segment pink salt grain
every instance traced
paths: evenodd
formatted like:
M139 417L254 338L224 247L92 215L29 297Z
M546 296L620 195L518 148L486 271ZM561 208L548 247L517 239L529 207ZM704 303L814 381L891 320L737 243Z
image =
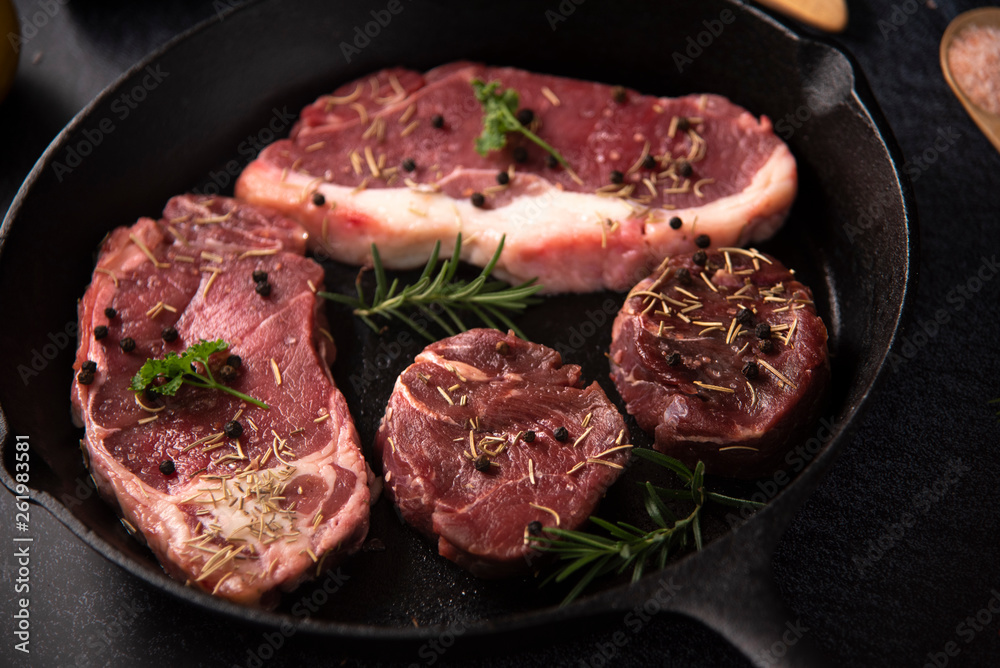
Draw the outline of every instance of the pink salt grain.
M974 25L966 28L959 33L948 47L948 60L952 75L956 83L975 105L994 114L1000 115L1000 28Z

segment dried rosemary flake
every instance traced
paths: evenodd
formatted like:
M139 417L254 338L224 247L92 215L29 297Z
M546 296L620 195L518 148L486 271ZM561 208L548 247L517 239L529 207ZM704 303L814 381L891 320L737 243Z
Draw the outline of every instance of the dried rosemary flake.
M592 426L590 426L574 441L573 446L574 447L578 446L591 432L595 428Z
M148 247L139 239L134 234L130 233L129 238L152 263L158 268L167 268L171 264L158 261Z
M619 470L625 469L622 465L616 463L594 458L588 458L586 463L591 463L598 464L610 467Z
M758 359L757 362L773 374L783 383L788 385L794 389L798 387L786 377L784 375L763 359Z
M710 384L699 381L694 381L694 384L702 388L727 393L735 393L735 389Z

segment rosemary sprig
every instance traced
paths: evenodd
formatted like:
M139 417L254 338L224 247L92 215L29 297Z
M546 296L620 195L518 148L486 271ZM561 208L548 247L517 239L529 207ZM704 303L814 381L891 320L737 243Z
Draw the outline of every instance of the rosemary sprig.
M163 359L148 359L132 379L129 389L136 392L149 391L163 395L174 396L183 384L225 392L264 409L270 408L267 404L257 399L227 386L215 380L210 367L210 358L213 354L226 350L229 344L223 339L208 341L202 339L198 343L190 345L181 355L171 350ZM196 363L201 364L205 374L197 372Z
M509 88L503 91L499 90L501 85L499 81L494 81L487 84L478 79L473 79L471 83L476 98L484 107L483 129L481 135L476 139L475 146L478 153L484 157L491 151L503 149L507 142L507 135L512 132L518 132L550 154L566 169L571 168L563 156L550 145L528 129L518 120L516 115L519 103L519 95L516 90Z
M373 318L398 319L432 342L437 339L413 319L412 314L415 310L434 322L450 336L468 329L458 312L466 310L493 329L509 328L522 338L526 338L508 316L508 312L521 312L527 306L537 301L531 297L543 288L532 279L513 288L500 281L487 281L500 257L504 244L504 236L490 261L473 281L456 280L455 276L459 263L462 240L460 232L451 258L443 262L435 277L431 275L437 265L441 242L436 242L432 255L416 283L400 288L398 279L388 280L376 245L372 244L373 267L376 279L376 288L371 300L367 300L359 278L356 282L357 297L353 297L329 292L318 292L321 297L352 307L354 313L375 332L381 331Z
M631 582L638 581L651 564L661 570L671 556L692 543L698 550L702 549L701 512L707 502L739 507L743 506L762 507L763 503L740 499L704 490L705 465L700 460L693 471L677 459L649 449L633 449L636 455L670 469L682 480L685 489L666 489L647 482L642 484L646 512L658 528L648 531L622 521L613 524L592 515L589 520L607 532L608 536L583 531L545 528L546 536L532 537L534 548L555 554L559 560L567 563L560 564L548 581L562 582L575 575L579 579L561 603L569 604L597 577L613 573L619 575L631 568ZM690 500L696 505L687 517L678 518L666 505L667 500Z

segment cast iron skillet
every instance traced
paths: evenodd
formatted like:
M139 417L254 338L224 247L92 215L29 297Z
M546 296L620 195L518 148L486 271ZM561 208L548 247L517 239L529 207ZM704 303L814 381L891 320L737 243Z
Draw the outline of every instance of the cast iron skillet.
M0 265L0 311L9 317L0 334L5 366L0 394L4 484L14 490L13 435L29 435L32 449L31 496L91 546L129 572L193 604L251 622L273 626L290 619L305 630L368 647L411 647L459 623L467 638L574 625L650 602L708 623L759 663L759 651L780 639L787 617L770 574L769 558L784 528L843 446L885 362L914 278L916 237L912 195L898 172L899 153L854 63L830 45L804 37L752 8L723 0L684 4L647 1L631 6L585 4L566 17L526 0L504 3L501 9L406 2L398 15L386 14L385 4L301 2L259 2L198 26L128 72L77 116L48 149L23 186L4 222ZM564 590L530 581L480 582L437 556L432 545L401 524L385 500L374 507L371 535L386 547L362 553L343 566L350 578L320 611L303 620L294 605L318 585L307 585L288 595L275 613L243 608L184 587L164 575L148 550L126 533L113 511L93 494L77 446L80 433L69 421L69 400L77 302L90 278L94 249L107 231L144 215L157 216L169 196L186 191L229 192L234 175L261 142L285 134L301 106L338 84L391 64L426 69L462 58L627 85L649 93L715 92L773 120L800 162L800 193L787 226L763 248L778 255L812 286L830 332L833 378L827 415L803 447L805 468L789 482L740 485L712 481L730 492L774 496L767 508L733 530L723 512L706 523L710 545L631 586L612 581L567 608L555 607ZM398 329L375 336L331 305L340 355L333 371L348 400L367 447L396 376L421 345L402 345ZM532 339L554 346L617 399L603 354L610 340L609 324L622 294L553 297L519 321ZM609 495L600 513L642 521L633 483L658 473L637 463ZM351 283L356 269L326 262L328 287ZM799 665L814 660L808 639L791 647L783 662ZM680 586L667 593L660 582L671 579ZM632 422L636 444L649 443Z

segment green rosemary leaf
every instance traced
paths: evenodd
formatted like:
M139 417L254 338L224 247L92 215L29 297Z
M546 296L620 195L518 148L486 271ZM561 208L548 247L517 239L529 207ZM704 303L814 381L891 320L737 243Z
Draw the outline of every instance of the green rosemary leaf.
M222 339L207 341L203 339L191 345L181 354L171 351L162 359L147 359L130 383L129 389L136 392L149 391L163 395L174 396L183 384L225 392L257 406L267 409L268 405L252 397L220 383L215 380L210 367L210 359L212 355L228 349L228 343ZM198 364L204 371L204 375L196 370Z
M489 327L498 330L500 329L495 322L484 310L479 308L475 303L469 303L469 309L472 313Z
M597 561L587 573L583 575L572 590L567 594L562 603L563 605L567 604L576 598L582 591L604 568L611 559L611 555L606 555L601 560Z
M646 492L644 500L646 510L650 517L662 528L667 528L668 524L668 519L673 520L671 512L656 493L651 483L646 482Z
M710 500L723 505L735 507L751 507L757 509L764 507L766 503L744 499L740 499L713 492L707 492L706 497Z
M651 461L667 468L675 472L685 483L689 483L693 477L693 473L688 467L678 460L653 450L646 448L635 448L632 452L636 455L644 459Z
M471 83L476 98L483 106L484 110L482 134L475 141L475 149L483 158L492 151L503 149L507 143L507 135L512 132L518 132L550 154L564 167L570 169L567 161L550 145L528 129L517 119L516 114L520 96L513 88L500 92L500 82L494 81L487 84L478 79L473 79Z
M630 541L645 533L640 530L627 530L620 525L613 524L595 516L590 516L590 521L610 533L611 535L623 540Z
M563 605L572 601L598 576L614 573L622 575L632 568L631 579L634 583L652 567L663 569L672 555L691 546L700 551L704 546L701 522L701 512L707 502L717 502L729 505L747 505L753 503L729 496L707 492L704 488L705 465L699 461L693 471L678 460L654 451L636 449L636 454L677 474L683 480L686 490L676 490L659 487L647 481L643 486L645 511L658 528L648 531L622 521L614 523L595 517L589 519L600 529L607 533L611 538L589 532L551 528L545 529L546 537L532 537L533 548L553 554L561 563L543 584L553 581L562 582L578 576L577 582L563 600ZM693 509L687 517L678 519L665 502L667 500L693 502ZM579 575L589 565L589 570Z
M696 513L692 521L692 531L697 550L701 551L703 548L702 538L700 524L700 514Z
M582 568L589 566L595 561L605 556L601 553L587 552L580 556L574 559L568 566L564 567L556 578L556 582L562 582Z
M381 331L375 319L399 320L430 341L436 340L431 332L416 323L412 317L412 312L418 312L427 317L449 335L469 329L459 312L467 312L493 329L513 329L521 339L526 337L509 318L508 314L521 312L528 306L537 302L534 296L543 288L533 280L514 287L501 282L488 280L500 257L505 239L501 240L491 259L476 278L468 282L455 278L461 255L462 237L459 233L451 257L439 263L441 241L436 242L430 258L416 282L400 288L398 279L389 282L377 245L372 245L372 261L376 287L370 303L366 298L360 279L356 283L357 298L328 292L317 293L322 297L347 306L375 332Z

